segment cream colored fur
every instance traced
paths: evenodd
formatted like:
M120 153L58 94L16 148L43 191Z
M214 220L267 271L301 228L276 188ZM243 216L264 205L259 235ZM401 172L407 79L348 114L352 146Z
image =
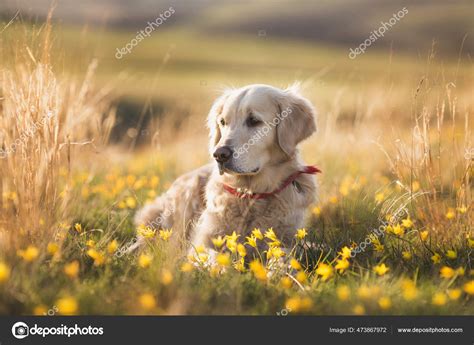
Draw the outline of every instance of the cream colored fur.
M151 204L140 210L135 217L136 225L143 224L157 228L171 228L194 246L202 245L212 247L210 239L219 235L225 235L236 231L243 239L255 228L266 229L272 227L285 246L292 240L297 229L303 225L305 211L310 204L314 202L316 195L316 187L313 176L303 174L298 177L295 184L291 184L281 192L271 197L259 200L238 198L224 190L222 184L225 183L236 188L242 188L256 193L271 192L277 189L288 176L301 169L304 164L299 157L296 146L315 131L315 112L309 101L302 97L294 87L284 90L266 85L250 85L239 89L228 90L216 100L209 113L208 124L210 131L210 150L211 156L218 147L225 146L232 148L235 152L246 143L253 142L247 148L246 152L232 157L222 168L223 174L219 171L218 164L214 162L179 177L165 194L161 195ZM273 120L286 109L289 114L258 139L251 141L258 129ZM250 115L263 123L255 127L250 127L247 122Z

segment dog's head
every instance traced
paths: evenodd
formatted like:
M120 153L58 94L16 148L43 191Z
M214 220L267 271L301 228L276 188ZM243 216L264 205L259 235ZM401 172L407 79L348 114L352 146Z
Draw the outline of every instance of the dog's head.
M208 117L208 124L210 131L210 153L218 164L221 174L225 172L236 175L251 175L256 174L267 165L276 164L286 159L294 156L298 143L307 138L316 130L314 108L308 100L302 97L295 86L284 90L266 85L251 85L238 89L225 91L213 104Z

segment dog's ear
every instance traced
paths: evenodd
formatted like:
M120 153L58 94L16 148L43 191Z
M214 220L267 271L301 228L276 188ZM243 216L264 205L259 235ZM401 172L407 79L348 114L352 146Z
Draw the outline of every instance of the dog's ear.
M211 151L213 151L213 149L217 144L221 138L221 133L217 121L217 116L222 112L224 103L229 93L225 92L221 96L216 99L210 109L207 120L207 125L209 129L209 133L210 139L209 143Z
M277 127L277 136L278 144L283 151L290 157L294 155L297 145L316 131L316 112L313 106L308 100L301 96L296 85L283 91L283 94L279 101L280 121Z

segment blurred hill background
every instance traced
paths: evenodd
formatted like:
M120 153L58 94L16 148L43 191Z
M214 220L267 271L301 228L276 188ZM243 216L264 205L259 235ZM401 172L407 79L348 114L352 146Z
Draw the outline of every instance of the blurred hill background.
M254 1L246 0L200 0L196 1L176 0L172 1L154 0L137 0L132 2L127 0L85 0L81 1L63 0L58 2L55 18L65 23L84 24L127 30L138 30L152 17L157 15L166 8L173 6L177 11L177 16L167 27L186 27L213 35L242 34L255 34L260 30L264 30L268 36L290 38L312 42L350 46L357 45L367 38L369 32L380 26L380 22L388 19L403 7L407 7L409 12L400 28L389 33L383 42L377 42L377 46L382 47L392 44L395 49L403 49L415 53L422 53L435 39L438 44L438 52L449 55L456 54L460 47L464 35L472 36L474 28L474 3L470 0L423 0L411 1L389 0L324 0L320 1L298 0L289 1L281 0ZM0 6L0 10L6 18L20 8L25 18L45 17L51 3L51 0L3 0ZM472 53L474 46L474 40L470 39L465 42L464 50Z
M95 73L98 85L112 90L116 95L118 122L111 137L118 141L124 141L132 146L153 140L151 133L159 133L160 142L175 141L180 133L192 133L186 137L204 136L206 131L202 121L213 101L222 88L253 83L267 83L283 87L297 80L302 81L306 89L305 93L318 107L323 115L337 107L334 124L362 122L361 114L375 114L378 107L383 107L389 97L400 99L397 119L406 119L411 110L408 101L422 79L429 75L431 84L425 83L426 87L446 82L446 78L455 77L460 91L463 83L468 86L472 76L472 57L474 50L474 2L470 0L421 0L417 1L381 0L328 0L319 1L297 0L248 1L214 0L185 1L141 0L85 0L81 1L59 0L53 12L55 53L52 57L58 70L65 73L83 75L90 61L96 59L99 63ZM14 17L12 24L0 34L0 58L16 56L6 51L8 43L27 33L17 23L26 23L39 31L51 6L51 0L1 0L0 5L0 29ZM129 43L141 29L171 6L176 12L121 60L115 57L116 51ZM355 48L404 6L409 12L356 59L348 59L349 49ZM364 97L372 99L370 109L360 109ZM323 127L327 118L322 116ZM443 72L434 73L439 67Z

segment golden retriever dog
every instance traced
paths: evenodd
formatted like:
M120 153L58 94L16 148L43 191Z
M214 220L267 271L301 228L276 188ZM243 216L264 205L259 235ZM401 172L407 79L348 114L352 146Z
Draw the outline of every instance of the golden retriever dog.
M314 167L305 166L298 154L297 145L316 131L314 108L308 100L302 97L296 86L284 90L267 85L251 85L225 91L213 104L208 116L208 125L210 132L210 153L215 161L179 177L172 185L169 190L137 213L135 219L136 225L144 225L156 229L171 228L189 241L193 247L202 246L212 248L211 238L228 235L235 231L243 240L255 227L264 230L272 227L284 247L290 244L298 228L302 227L306 209L316 198L316 186L313 175L320 170Z

